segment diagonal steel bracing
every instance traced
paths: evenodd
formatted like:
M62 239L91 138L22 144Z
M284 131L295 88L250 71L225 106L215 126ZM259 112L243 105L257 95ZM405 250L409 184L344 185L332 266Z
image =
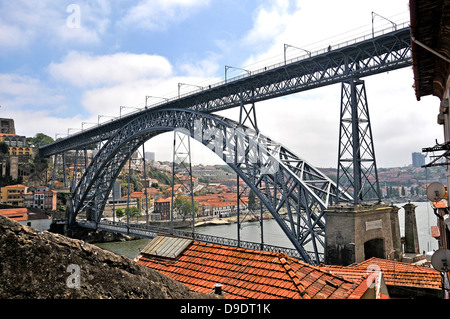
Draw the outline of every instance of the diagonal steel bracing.
M163 132L176 130L190 136L203 144L225 161L254 192L272 215L305 261L316 264L323 261L325 228L325 220L322 212L330 203L338 201L336 185L326 176L280 144L268 138L262 134L231 120L195 111L178 109L170 109L146 113L141 117L130 122L115 134L100 150L73 191L71 201L70 223L75 223L78 215L85 211L92 221L99 222L109 193L117 176L130 155L146 141ZM339 194L346 200L351 199L346 193Z
M337 184L340 189L353 194L353 203L358 204L365 200L372 199L381 201L381 195L379 185L374 147L368 106L364 81L355 79L342 83L341 96L340 127L338 158L338 165Z
M258 132L227 119L208 115L217 111L250 104L315 88L406 67L411 65L411 47L409 26L403 25L396 31L388 30L375 37L368 37L324 50L258 70L249 72L244 76L227 80L191 93L167 100L163 103L86 130L40 148L41 156L46 157L77 149L81 150L84 146L103 141L103 147L87 169L72 193L70 222L76 222L77 215L84 210L94 222L99 220L112 185L129 156L147 140L161 133L174 130L180 130L197 139L222 158L249 186L272 214L305 261L318 264L323 258L325 227L323 211L330 203L352 200L345 190L338 193L336 185L316 169L284 147ZM343 155L354 146L351 142L353 131L341 125L340 162L345 163ZM370 180L370 174L377 168L369 163L368 174L362 173L363 178ZM370 147L363 141L363 157L370 152ZM343 174L350 180L354 171L349 169ZM252 112L245 112L245 119L251 119ZM361 136L371 133L367 130L358 131ZM356 193L357 201L361 194Z

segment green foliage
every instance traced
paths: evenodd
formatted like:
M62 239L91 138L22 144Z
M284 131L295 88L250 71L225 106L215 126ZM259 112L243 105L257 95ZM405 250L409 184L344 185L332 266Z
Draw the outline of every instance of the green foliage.
M141 215L141 214L138 208L133 206L133 207L126 208L125 210L121 208L116 209L116 216L120 218L121 217L123 217L127 215L127 212L129 212L129 217L140 217Z
M0 142L0 154L1 152L4 156L5 155L9 153L9 148L8 144L4 142Z
M190 197L183 196L179 195L174 200L174 205L173 207L175 212L183 218L183 222L186 218L186 216L190 216L192 213L192 202ZM194 201L194 211L197 215L199 208L198 202Z
M118 208L117 210L116 208L116 216L120 218L121 217L125 216L125 212L122 208Z
M157 179L159 184L171 185L172 183L172 178L166 174L162 172L154 171L156 170L149 169L148 172L148 177L155 179Z
M50 137L42 133L37 133L34 138L29 138L28 140L36 147L40 147L51 143L54 142L53 138Z

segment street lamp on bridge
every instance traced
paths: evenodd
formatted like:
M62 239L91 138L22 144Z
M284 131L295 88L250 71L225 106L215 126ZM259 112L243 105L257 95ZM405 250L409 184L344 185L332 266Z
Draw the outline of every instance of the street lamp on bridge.
M83 132L84 128L85 123L86 124L97 125L97 123L83 122L82 121L82 127L81 129Z
M232 68L244 71L248 73L248 75L251 75L251 71L241 68L230 66L225 65L225 84L227 81L227 74L228 70Z
M286 65L286 52L289 47L295 48L296 49L301 50L307 53L308 53L309 57L311 57L311 51L306 50L292 45L286 44L284 44L284 62Z
M77 128L68 128L67 132L67 136L70 136L70 131L73 130L81 130Z
M117 117L110 116L104 115L98 115L98 125L100 125L100 118L102 117L106 117L114 119L117 119Z
M56 141L58 136L63 136L64 134L59 133L55 133L55 141Z
M392 23L394 30L397 30L397 24L390 20L374 12L372 12L372 37L374 37L374 20L376 16L377 16L383 19L388 21L388 22Z
M204 87L196 85L189 84L185 83L178 83L178 98L180 98L180 89L182 85L191 86L199 88L202 90L204 89Z
M163 99L167 102L170 100L167 98L152 96L146 96L145 101L145 109L149 108L148 107L147 102L149 98L156 98Z
M119 118L121 118L121 112L123 108L128 108L132 109L141 110L140 108L135 107L121 106L120 107Z

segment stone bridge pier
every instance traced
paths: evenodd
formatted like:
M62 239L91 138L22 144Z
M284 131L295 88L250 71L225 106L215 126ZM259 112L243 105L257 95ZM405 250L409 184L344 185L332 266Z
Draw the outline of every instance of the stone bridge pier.
M400 261L403 255L398 214L400 208L395 206L390 206L383 203L365 204L358 205L348 204L341 204L329 207L325 212L327 222L326 229L326 264L340 265L345 266L354 263L359 263L370 258L375 257Z

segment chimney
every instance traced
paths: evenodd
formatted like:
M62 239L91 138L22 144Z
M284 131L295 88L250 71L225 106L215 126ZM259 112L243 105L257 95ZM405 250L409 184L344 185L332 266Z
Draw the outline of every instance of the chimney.
M214 293L217 295L222 295L222 284L218 283L217 282L214 286Z

